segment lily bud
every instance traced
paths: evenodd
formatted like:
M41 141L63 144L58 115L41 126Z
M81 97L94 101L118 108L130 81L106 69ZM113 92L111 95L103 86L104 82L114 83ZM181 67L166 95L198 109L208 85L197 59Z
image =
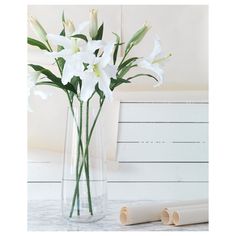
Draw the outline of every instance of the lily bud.
M134 46L141 42L144 37L150 28L151 27L145 24L144 26L135 33L128 43L126 48L126 52L131 46Z
M70 20L65 20L67 21L63 22L65 29L66 36L67 35L72 35L75 31L75 27L72 21Z
M89 29L89 33L91 37L92 38L96 37L98 29L97 11L98 10L93 9L91 10L90 11L90 16Z
M44 29L38 21L38 20L31 16L29 19L29 22L33 31L34 31L36 35L38 35L39 38L44 41L47 41L47 36L46 38L47 34L46 31Z

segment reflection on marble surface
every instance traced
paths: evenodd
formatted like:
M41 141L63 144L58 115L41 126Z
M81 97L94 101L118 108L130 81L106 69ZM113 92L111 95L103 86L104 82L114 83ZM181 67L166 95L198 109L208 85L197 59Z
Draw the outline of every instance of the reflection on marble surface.
M160 222L154 222L129 226L122 226L119 221L119 209L128 201L109 201L108 206L108 213L105 218L97 222L93 223L77 223L69 222L64 219L61 214L60 201L56 200L32 200L28 202L28 231L130 231L193 231L208 231L208 224L199 224L177 227L164 225Z

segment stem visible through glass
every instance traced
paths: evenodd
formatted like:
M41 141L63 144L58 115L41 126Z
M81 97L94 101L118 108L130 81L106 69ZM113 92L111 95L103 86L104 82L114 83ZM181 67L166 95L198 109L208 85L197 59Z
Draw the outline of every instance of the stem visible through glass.
M89 102L90 98L87 102L86 107L86 145L85 150L83 153L82 136L82 112L83 114L82 107L82 101L78 101L80 102L80 127L76 127L79 132L79 142L78 153L82 154L83 158L83 160L79 168L79 155L77 156L76 171L76 184L72 201L72 204L70 214L70 218L72 217L75 205L76 197L77 199L77 214L78 216L80 212L78 206L79 208L78 202L79 204L79 183L83 168L84 168L85 172L87 188L88 196L89 211L91 215L93 215L93 211L91 193L90 186L89 165L89 146L93 132L99 116L101 112L102 107L104 103L105 98L102 98L100 105L100 106L94 120L93 124L92 124L90 132L89 131ZM72 112L74 118L77 126L76 118ZM73 108L71 105L71 109L73 112ZM81 152L79 152L80 149L81 147Z

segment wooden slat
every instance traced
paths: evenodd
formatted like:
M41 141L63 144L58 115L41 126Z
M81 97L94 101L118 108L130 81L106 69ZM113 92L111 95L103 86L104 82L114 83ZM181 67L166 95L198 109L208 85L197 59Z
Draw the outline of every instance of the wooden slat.
M208 181L208 163L120 163L118 169L110 171L108 176L108 180L113 181Z
M28 180L31 181L61 181L62 177L62 163L57 163L53 162L43 163L41 162L37 163L33 162L28 164Z
M178 122L208 122L208 104L181 104L159 103L122 103L120 110L120 122Z
M60 200L61 198L61 183L28 183L28 200Z
M121 142L165 142L170 143L174 142L174 145L179 145L179 142L199 142L203 143L207 142L208 132L208 124L200 123L202 124L194 123L190 123L186 124L180 123L167 123L169 124L163 123L142 123L144 124L136 123L121 123L119 129L118 141Z
M172 200L170 199L177 200L193 199L202 198L208 198L208 183L158 183L152 182L154 183L108 183L108 198L111 200ZM43 199L61 199L61 183L28 183L28 200Z
M208 163L120 163L117 169L113 169L108 171L108 180L115 181L207 181L208 177L207 171L208 169ZM28 181L61 181L62 177L62 170L59 166L54 163L46 164L48 163L35 163L29 165L29 170Z
M207 143L182 143L176 144L168 143L162 144L164 143L118 143L117 153L117 157L118 161L128 162L132 161L139 162L153 162L151 161L169 162L173 161L174 162L195 162L208 161L208 147Z
M120 200L118 199L131 200L172 200L170 199L176 200L195 199L204 198L208 198L208 183L108 183L108 195L109 199Z
M37 150L29 152L28 163L28 181L61 181L62 177L63 163L63 154L55 152L49 151L44 151Z

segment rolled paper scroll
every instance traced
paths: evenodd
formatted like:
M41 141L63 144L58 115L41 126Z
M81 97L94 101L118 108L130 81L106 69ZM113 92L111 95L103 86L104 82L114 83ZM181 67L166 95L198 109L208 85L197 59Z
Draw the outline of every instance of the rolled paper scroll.
M206 199L203 199L199 200L179 201L171 201L147 202L136 204L131 204L127 206L121 208L120 213L120 220L121 224L126 225L136 224L161 220L161 213L164 208L171 207L189 205L203 204L208 202L208 200Z
M194 205L183 205L175 207L172 207L164 208L161 213L161 220L163 224L169 225L174 224L173 219L173 213L176 211L184 209L191 209L195 208L208 207L208 204L198 204Z
M186 225L191 224L204 223L208 222L208 207L206 204L205 206L196 208L196 207L184 209L185 208L177 210L173 213L173 222L175 226Z

